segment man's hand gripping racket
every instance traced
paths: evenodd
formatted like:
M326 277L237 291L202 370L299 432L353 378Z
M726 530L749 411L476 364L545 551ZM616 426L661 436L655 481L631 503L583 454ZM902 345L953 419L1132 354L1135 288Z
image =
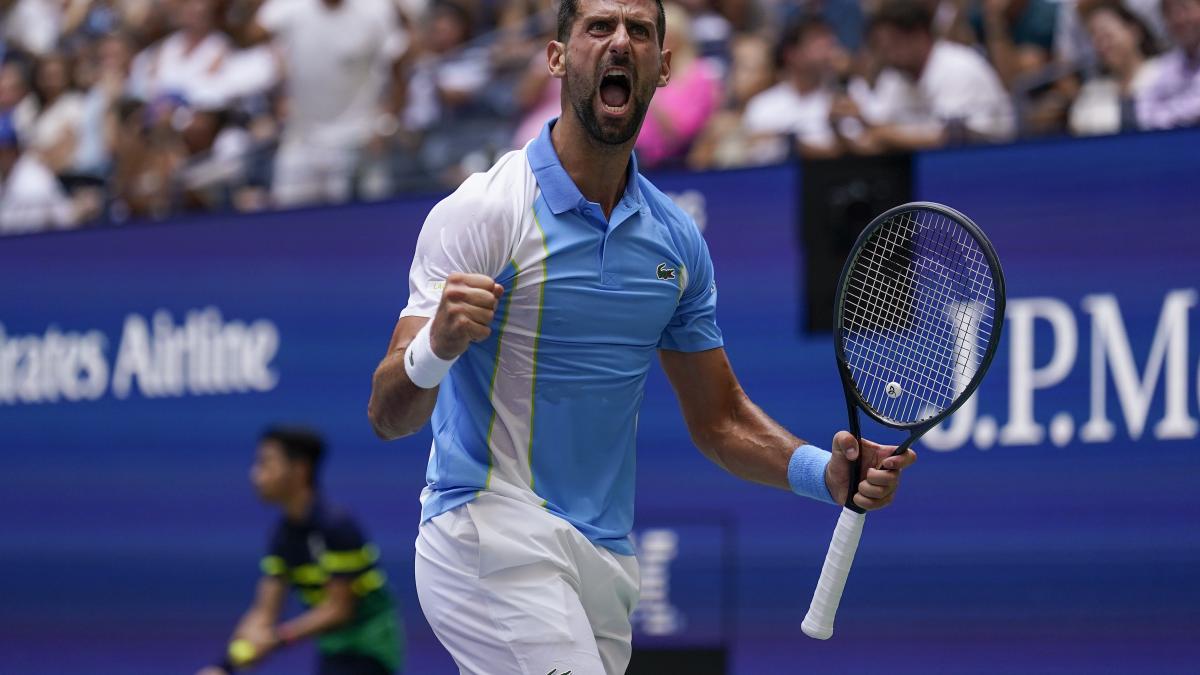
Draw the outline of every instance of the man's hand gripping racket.
M850 429L862 454L849 463L849 488L811 604L801 627L806 635L822 640L832 636L834 619L863 528L865 511L855 501L860 466L877 467L873 456L879 447L861 440L858 409L880 423L910 433L892 455L902 455L921 436L952 413L976 390L993 358L1000 336L1005 303L1004 276L992 245L977 225L961 213L940 204L917 202L896 207L875 218L857 239L840 277L835 310L834 345L846 399Z

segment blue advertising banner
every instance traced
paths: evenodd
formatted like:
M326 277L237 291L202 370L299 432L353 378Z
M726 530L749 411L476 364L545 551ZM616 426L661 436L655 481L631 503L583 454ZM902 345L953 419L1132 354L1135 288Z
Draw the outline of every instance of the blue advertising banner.
M730 477L692 448L669 386L659 371L651 372L639 425L637 545L643 561L644 601L635 618L635 647L728 647L730 672L945 672L1188 672L1198 659L1200 508L1193 496L1200 420L1199 223L1200 132L1176 133L928 153L915 158L916 197L946 202L973 217L993 239L1008 275L1009 309L998 359L973 401L923 441L894 506L869 518L832 641L808 641L799 630L838 511ZM408 625L409 673L454 672L422 619L412 586L412 555L429 434L384 444L372 435L365 414L370 378L407 296L406 273L417 232L434 198L293 212L189 219L171 223L0 240L0 570L0 652L6 673L191 673L217 655L251 596L272 513L256 502L246 476L258 432L271 421L305 422L327 432L332 448L323 483L329 498L359 513L376 542ZM805 295L800 285L799 168L785 166L723 173L662 175L655 180L702 224L715 262L726 348L745 390L763 409L801 436L825 447L846 418L828 334L798 334ZM309 669L312 651L297 647L258 671L291 674ZM881 442L900 439L894 430L867 427Z

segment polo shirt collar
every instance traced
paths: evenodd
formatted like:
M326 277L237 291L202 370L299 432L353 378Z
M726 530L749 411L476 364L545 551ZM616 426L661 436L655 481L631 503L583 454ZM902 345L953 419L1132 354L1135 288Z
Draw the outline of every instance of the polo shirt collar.
M554 118L546 123L538 137L531 141L527 151L528 161L548 206L555 215L559 215L569 210L584 207L588 202L563 167L551 140L551 131L558 118ZM631 152L626 189L622 201L631 200L635 210L642 210L646 206L639 186L636 154Z

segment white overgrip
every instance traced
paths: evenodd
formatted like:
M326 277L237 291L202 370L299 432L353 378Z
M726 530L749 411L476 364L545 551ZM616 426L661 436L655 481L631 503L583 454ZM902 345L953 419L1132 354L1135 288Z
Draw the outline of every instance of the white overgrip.
M802 624L802 631L810 637L824 640L832 636L834 619L859 542L866 516L844 507L837 523L809 610Z

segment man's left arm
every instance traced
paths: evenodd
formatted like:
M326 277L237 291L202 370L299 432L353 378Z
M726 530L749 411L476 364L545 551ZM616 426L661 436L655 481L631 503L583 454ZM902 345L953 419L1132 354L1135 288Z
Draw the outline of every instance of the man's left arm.
M832 453L820 450L792 434L772 419L750 400L738 382L723 347L695 352L659 350L663 368L675 391L693 442L712 461L730 473L744 479L784 489L839 505L844 503L848 493L851 462L859 462L863 470L854 503L866 510L878 509L890 503L898 486L901 472L916 460L913 450L892 458L893 446L882 446L864 439L861 450L850 433L843 431L834 436Z

